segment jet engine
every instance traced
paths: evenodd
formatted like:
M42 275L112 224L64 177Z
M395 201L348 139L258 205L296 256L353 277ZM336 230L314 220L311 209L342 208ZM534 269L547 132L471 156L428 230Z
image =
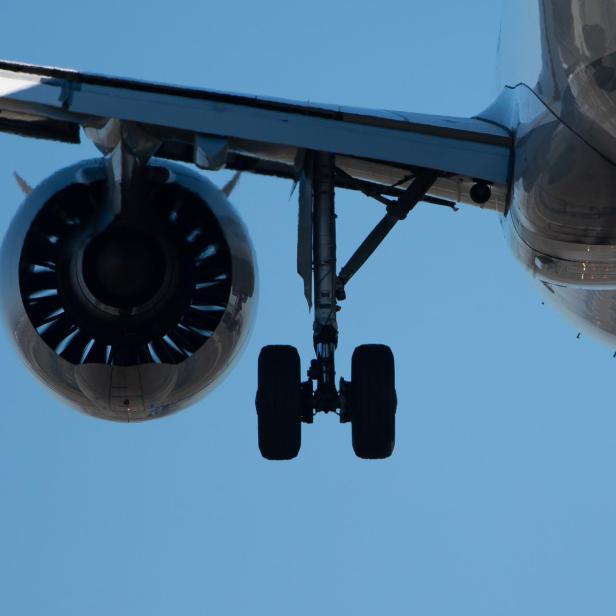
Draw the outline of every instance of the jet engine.
M106 158L80 162L58 172L36 187L24 201L9 229L2 247L2 303L11 334L26 363L52 390L81 411L100 418L121 421L139 421L169 415L202 397L221 377L236 356L248 332L255 293L255 267L252 247L243 224L224 194L204 177L186 167L153 159L139 170L139 181L127 186L113 183ZM120 201L110 193L119 190L125 193ZM119 202L131 204L118 209Z

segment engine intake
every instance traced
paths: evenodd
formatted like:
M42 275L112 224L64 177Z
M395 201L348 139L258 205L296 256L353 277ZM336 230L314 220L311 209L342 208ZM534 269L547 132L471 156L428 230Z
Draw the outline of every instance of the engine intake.
M25 201L10 228L3 246L5 312L19 348L33 371L61 395L86 413L113 420L136 421L170 414L206 392L220 377L236 354L247 328L254 291L255 273L252 248L241 221L222 192L202 176L182 166L154 161L145 168L140 184L137 206L122 212L111 211L104 160L85 161L57 173L37 187Z

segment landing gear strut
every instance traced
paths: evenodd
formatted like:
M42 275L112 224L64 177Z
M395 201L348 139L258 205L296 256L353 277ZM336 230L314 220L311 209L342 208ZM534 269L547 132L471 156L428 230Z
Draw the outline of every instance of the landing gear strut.
M395 439L395 416L397 403L393 354L388 346L372 344L357 347L353 353L351 382L341 379L336 387L335 354L338 342L337 313L339 309L338 300L345 300L345 285L375 250L398 221L403 219L424 196L437 177L432 171L417 175L408 188L402 192L397 200L387 201L387 212L383 219L368 236L338 275L336 273L335 156L327 153L311 153L305 158L303 183L300 193L300 230L302 222L302 198L309 200L308 222L312 225L312 247L307 252L312 270L312 295L314 303L313 337L315 357L310 364L307 381L301 382L299 353L290 346L267 346L262 349L259 359L257 403L259 447L264 458L275 460L292 459L298 455L301 443L301 423L312 423L315 413L338 413L342 423L351 422L353 449L358 457L368 459L388 458L393 452ZM308 298L311 283L305 280Z

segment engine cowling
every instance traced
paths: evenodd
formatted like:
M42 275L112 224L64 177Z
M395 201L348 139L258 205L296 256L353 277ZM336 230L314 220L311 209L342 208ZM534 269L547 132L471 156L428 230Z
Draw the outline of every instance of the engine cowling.
M139 206L126 214L110 211L108 193L110 189L104 159L84 161L57 172L37 187L25 200L9 228L2 247L2 301L6 318L15 343L29 367L56 393L78 409L93 416L118 421L139 421L165 416L182 409L207 393L229 368L248 332L255 295L255 269L253 251L245 227L224 194L205 178L184 166L153 160L144 169L140 183Z

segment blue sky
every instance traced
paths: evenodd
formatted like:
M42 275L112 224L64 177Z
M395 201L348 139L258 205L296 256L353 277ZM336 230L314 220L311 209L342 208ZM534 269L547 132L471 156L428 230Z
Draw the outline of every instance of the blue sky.
M0 382L4 391L0 427L0 614L26 615L309 614L535 615L613 614L616 608L616 498L613 487L616 464L616 415L613 400L614 352L584 337L542 301L535 284L509 254L497 217L469 207L455 215L445 208L421 206L390 237L350 285L340 320L339 373L349 377L352 348L367 341L390 344L396 352L399 400L397 449L392 460L373 463L357 460L352 453L349 427L323 416L304 430L301 456L289 464L267 463L257 454L254 403L258 349L269 342L296 344L305 362L311 353L311 323L294 268L296 208L287 182L245 176L232 196L254 239L260 269L260 304L251 341L234 371L206 400L176 417L140 425L114 425L82 416L52 398L21 365L4 332L0 341ZM380 1L246 2L35 2L4 6L0 34L0 57L154 80L293 98L468 116L488 105L494 93L499 3L489 0ZM11 175L15 168L33 185L61 166L96 154L90 143L72 147L0 135L0 230L4 231L22 198ZM338 194L340 259L347 257L379 217L380 207L356 194ZM224 171L209 177L221 185L229 177Z

